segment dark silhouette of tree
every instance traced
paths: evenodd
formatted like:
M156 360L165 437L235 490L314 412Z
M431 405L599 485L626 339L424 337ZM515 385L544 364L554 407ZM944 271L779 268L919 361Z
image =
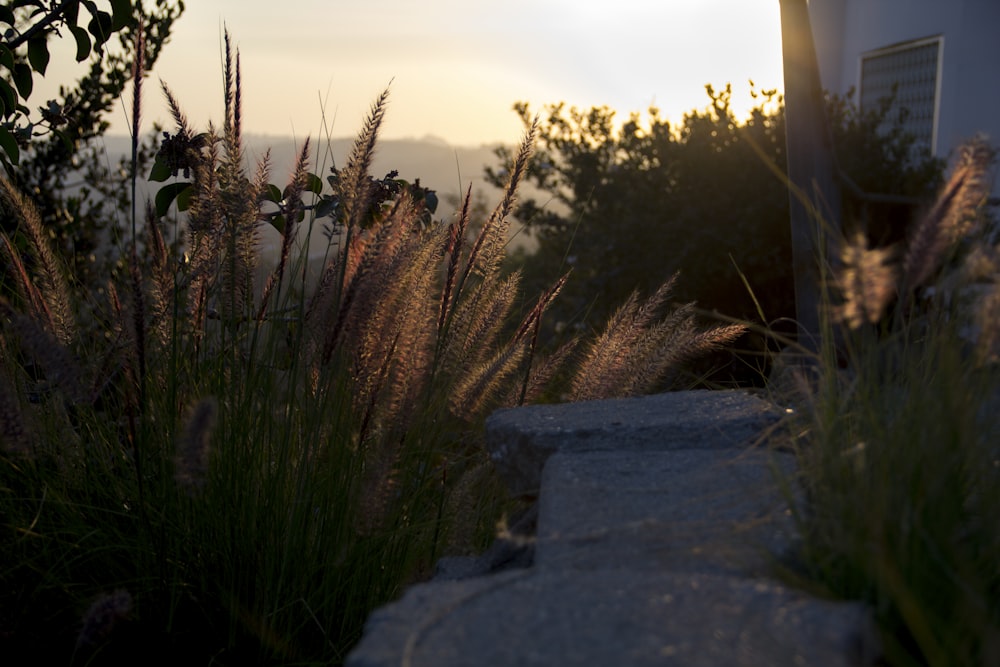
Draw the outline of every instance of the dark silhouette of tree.
M142 25L145 46L144 71L151 71L169 38L174 23L184 10L183 0L157 0L140 4L119 0L110 1L111 13L99 11L94 3L76 0L57 2L36 0L29 2L14 1L0 8L0 23L13 16L15 22L0 46L0 54L10 54L9 62L0 63L0 87L11 89L10 81L31 73L26 66L43 76L45 68L36 68L39 56L32 57L32 43L37 54L42 39L55 36L55 29L66 28L77 42L77 59L91 58L89 70L74 84L60 87L58 98L41 107L41 121L27 122L29 85L14 85L20 96L18 108L6 107L1 130L16 139L18 159L11 159L9 147L3 145L7 177L36 203L43 223L70 264L76 281L100 283L108 268L101 263L99 249L115 226L125 222L129 201L128 164L109 164L96 140L110 127L106 117L118 104L131 76L136 29ZM10 233L17 221L0 209L0 227ZM140 168L151 159L155 149L147 143L139 152ZM88 31L76 25L86 17L80 5L92 13ZM25 4L42 11L32 19L19 8ZM92 40L85 52L82 45L84 39ZM19 45L26 44L27 53L18 52ZM26 40L20 37L33 31L34 36Z
M759 103L746 120L737 120L731 106L731 87L718 91L707 85L710 106L689 113L674 127L651 108L644 118L635 113L618 126L612 110L602 106L583 111L556 103L542 109L536 155L529 171L529 183L543 193L523 200L516 214L537 243L537 251L524 259L523 270L528 290L539 290L571 267L572 273L548 319L549 336L563 330L590 330L602 322L636 289L648 294L677 270L681 274L673 295L679 302L696 301L702 309L759 323L758 304L767 324L787 332L795 331L789 322L794 316L787 186L767 163L784 172L785 133L782 98L773 91L753 92ZM840 168L864 191L925 197L933 193L943 168L940 162L916 151L914 140L888 117L889 105L865 114L857 110L848 98L830 97L828 106ZM740 343L750 356L743 370L730 371L716 379L754 380L765 367L751 358L764 351L764 339L750 336ZM866 209L857 202L844 202L850 217L860 221ZM536 115L524 102L514 106L526 126ZM502 167L486 169L487 180L496 185L506 176ZM511 158L504 148L496 152L503 165ZM878 229L881 237L898 236L901 231ZM750 285L753 295L742 285L741 272Z

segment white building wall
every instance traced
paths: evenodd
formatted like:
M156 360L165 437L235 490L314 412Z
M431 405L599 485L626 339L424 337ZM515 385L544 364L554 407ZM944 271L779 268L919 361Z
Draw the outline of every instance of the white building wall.
M940 157L949 157L953 149L963 141L979 133L985 134L994 145L1000 145L1000 0L808 0L823 88L840 94L859 87L861 55L872 50L927 37L942 36L941 82L934 153Z

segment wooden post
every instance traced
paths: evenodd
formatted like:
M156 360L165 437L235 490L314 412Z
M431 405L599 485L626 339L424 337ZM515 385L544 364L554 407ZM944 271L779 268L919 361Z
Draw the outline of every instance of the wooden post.
M823 94L806 0L780 0L783 59L787 173L789 180L790 216L796 308L800 344L812 351L818 350L820 327L819 311L821 300L819 265L826 258L821 255L828 244L824 242L825 224L839 230L841 211L840 192L836 181L832 137L826 116Z

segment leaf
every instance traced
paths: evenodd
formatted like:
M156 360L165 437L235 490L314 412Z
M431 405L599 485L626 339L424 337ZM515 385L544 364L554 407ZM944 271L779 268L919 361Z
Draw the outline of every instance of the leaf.
M14 165L17 165L19 160L19 148L13 135L4 127L0 127L0 147Z
M439 202L438 198L434 190L427 190L425 197L425 204L427 208L430 213L435 213Z
M99 46L106 42L112 33L112 19L111 15L103 11L98 11L88 24L88 30L95 39L95 45Z
M50 59L50 55L47 46L47 39L45 35L33 38L28 41L27 52L29 62L34 70L40 74L44 75Z
M28 64L21 62L16 62L12 71L12 75L20 98L26 99L30 96L33 86L33 77L31 68Z
M151 169L148 180L155 182L161 182L165 181L172 176L171 170L164 161L161 160L159 156L157 156Z
M0 64L8 69L8 70L13 69L14 63L14 59L12 51L4 44L0 44Z
M12 114L15 110L17 102L17 95L15 91L6 80L0 79L0 116L5 118Z
M84 29L76 25L70 25L69 29L75 38L77 47L76 58L77 62L81 62L89 56L91 49L91 41L88 32Z
M178 210L181 211L186 210L190 203L190 195L192 188L190 182L177 182L163 186L157 193L155 199L155 208L158 216L165 216L176 199Z
M280 233L283 235L286 225L285 215L277 214L269 219L270 224Z
M13 11L10 7L6 6L2 6L0 9L0 23L6 23L12 26L16 25L14 16Z
M132 12L132 4L131 0L110 0L113 18L112 17L111 30L116 33L130 23L133 17Z
M190 207L191 199L194 189L190 186L181 190L178 194L176 199L178 211L187 211Z
M278 203L282 200L282 191L275 185L270 183L265 186L264 191L261 196L263 200Z
M77 25L80 3L76 2L69 2L63 10L63 16L67 25L73 26Z
M339 204L339 199L331 196L329 197L323 197L319 203L315 207L314 213L317 218L321 218L334 215Z
M306 190L318 195L322 193L323 186L323 182L316 174L309 172L307 176Z

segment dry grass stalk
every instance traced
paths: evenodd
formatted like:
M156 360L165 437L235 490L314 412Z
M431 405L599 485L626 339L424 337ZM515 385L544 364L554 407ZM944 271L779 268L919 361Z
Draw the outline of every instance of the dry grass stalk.
M651 297L641 304L635 292L612 317L604 332L592 343L580 364L571 384L568 400L585 400L636 395L650 391L681 363L714 350L733 341L746 331L743 325L729 325L707 328L697 327L693 313L693 303L681 306L657 321L676 279L676 274L658 289Z
M388 88L374 102L361 132L356 140L346 166L342 173L338 187L344 212L344 223L349 235L361 226L371 204L373 185L368 177L374 156L378 133L384 119L388 100Z
M933 292L941 294L942 305L948 305L963 284L991 280L996 268L991 258L993 254L982 242L973 240L980 228L982 203L987 199L987 170L993 159L993 148L978 138L962 147L956 164L940 195L915 228L906 245L901 261L894 261L894 248L869 248L866 237L860 234L842 243L841 256L842 266L836 277L836 285L842 301L835 311L836 318L852 329L880 321L896 298L908 299L937 276ZM972 246L960 269L941 275L943 269L962 241L972 241ZM904 310L910 304L903 303Z
M453 413L469 420L481 412L484 405L495 400L506 380L513 376L527 356L527 345L524 341L516 340L511 342L487 361L472 369L461 376L450 397L450 407Z
M167 347L170 333L169 326L173 311L176 294L173 274L170 265L167 247L158 224L151 204L147 204L145 215L147 235L147 244L150 256L151 288L151 330L157 343L162 348Z
M450 224L448 228L448 244L445 251L449 259L446 273L446 277L441 296L438 321L439 336L443 332L448 321L454 301L453 296L453 291L462 257L465 241L465 236L471 216L470 212L472 187L470 183L465 195L460 213L458 215L456 222Z
M23 352L41 368L48 385L43 388L59 388L71 403L82 404L89 401L83 370L69 349L65 346L42 324L30 316L21 315L12 310L5 302L0 302L0 315L8 320L13 331L19 338Z
M976 212L986 199L988 185L985 177L994 153L986 142L976 139L961 147L958 161L940 196L918 225L908 243L903 263L900 295L907 295L928 281L939 269L957 242L972 231L976 218Z
M461 301L456 309L453 320L445 335L442 363L451 366L464 360L467 368L477 357L477 352L487 351L494 348L499 332L499 325L506 320L518 296L520 283L520 272L516 271L504 279L491 282L478 290L473 297Z
M15 268L16 274L15 278L24 298L31 304L35 315L42 321L61 344L69 344L73 339L77 328L72 307L68 283L51 248L49 239L34 204L20 193L6 178L0 176L0 199L14 217L21 222L20 227L28 241L28 245L35 267L34 276L30 278L19 258L15 259L17 253L9 239L3 234L5 251L8 259Z
M532 124L522 141L512 166L507 184L501 201L492 213L480 233L470 253L465 272L459 286L459 291L472 274L478 274L485 279L495 274L499 269L504 257L509 227L509 217L517 198L517 190L524 175L534 149L534 142L538 129L537 118Z
M53 328L51 312L40 290L36 287L23 262L20 255L6 234L0 233L0 246L7 261L8 272L14 283L14 288L20 297L23 306L33 318L39 321L46 322L49 329Z
M852 329L856 329L866 323L873 324L879 321L891 301L895 298L898 280L898 271L893 261L894 251L890 248L869 248L866 237L859 232L851 242L844 244L841 253L842 270L837 277L837 284L844 302L837 308L837 317Z
M141 17L134 28L133 50L134 56L131 71L131 77L133 84L132 93L132 111L131 134L133 141L132 165L137 163L135 149L138 141L141 115L141 98L142 86L145 70L145 28Z
M276 288L280 291L293 244L298 232L298 217L303 211L303 197L307 182L310 144L307 138L297 157L289 184L286 188L282 211L285 222L284 227L281 231L282 239L277 265L269 276L262 291L260 309L258 316L259 320L263 318L269 303L271 295Z

